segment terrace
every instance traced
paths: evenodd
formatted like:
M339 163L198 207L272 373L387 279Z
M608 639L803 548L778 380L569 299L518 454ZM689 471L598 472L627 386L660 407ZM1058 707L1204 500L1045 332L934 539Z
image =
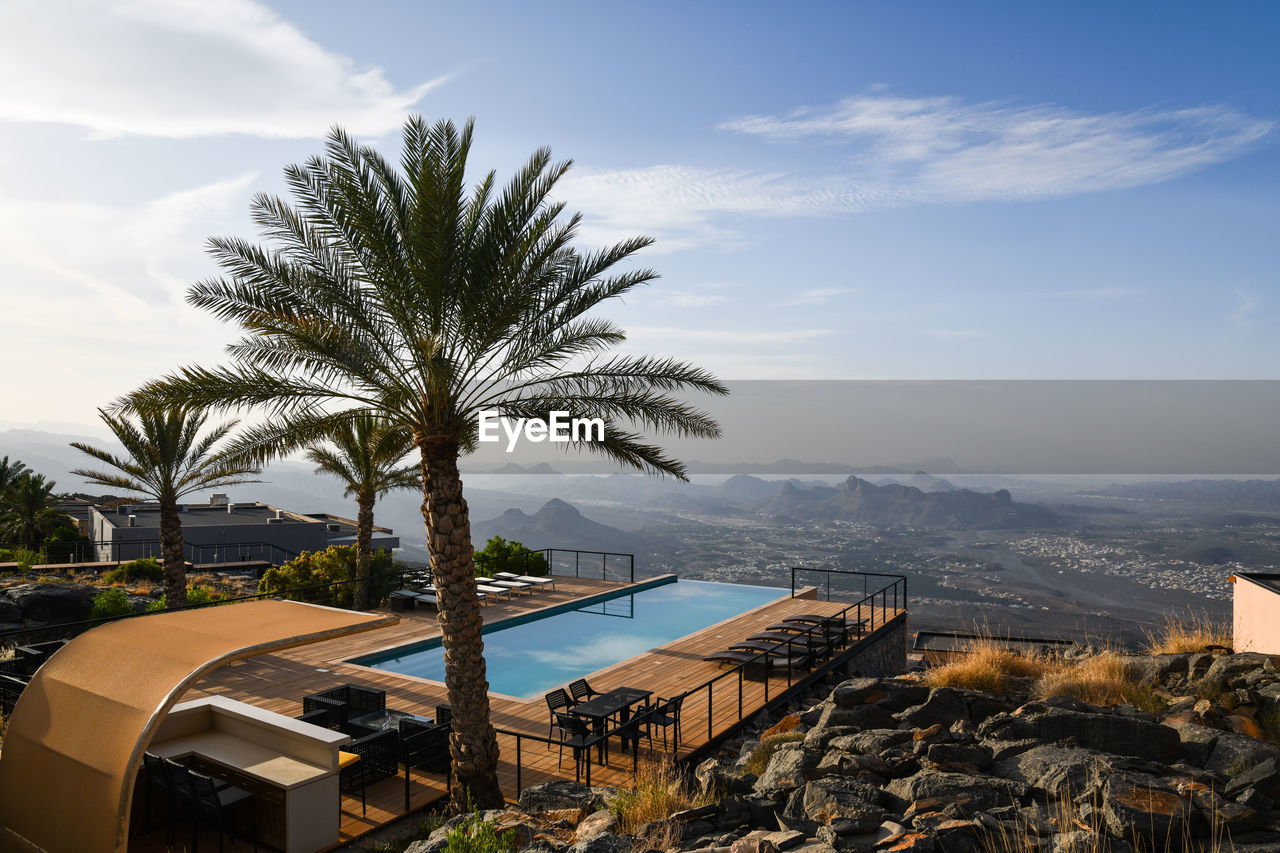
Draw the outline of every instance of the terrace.
M888 647L891 660L905 656L906 589L902 578L825 571L814 586L799 585L794 571L792 589L779 588L771 600L589 673L590 684L599 693L625 687L646 691L653 697L682 697L680 744L668 743L664 750L679 761L697 758L733 732L744 719L800 690L833 669L854 671L872 648ZM431 719L448 700L443 683L352 662L405 645L417 646L441 635L434 610L398 612L399 622L351 636L317 642L230 663L194 683L176 701L185 702L216 697L293 718L303 714L303 698L347 683L385 693L385 708ZM658 730L651 748L647 741L620 755L616 738L610 745L607 763L601 763L596 741L590 742L589 759L579 766L566 748L563 762L555 735L548 739L549 712L541 693L528 699L491 691L491 716L501 752L498 780L507 798L514 801L524 787L555 779L578 778L593 784L629 786L636 761L662 757L665 745ZM487 634L517 623L675 581L671 576L634 583L625 571L599 569L587 578L577 554L570 566L562 556L551 561L556 588L496 599L482 609ZM762 667L765 651L736 667L702 659L800 614L843 618L863 628L814 666L791 663ZM369 785L363 793L342 794L339 807L341 844L357 838L406 815L404 773ZM409 812L426 809L448 796L444 773L413 772L409 788ZM130 839L131 850L165 849L163 829ZM828 588L832 576L838 576L837 590ZM142 825L135 808L135 825Z

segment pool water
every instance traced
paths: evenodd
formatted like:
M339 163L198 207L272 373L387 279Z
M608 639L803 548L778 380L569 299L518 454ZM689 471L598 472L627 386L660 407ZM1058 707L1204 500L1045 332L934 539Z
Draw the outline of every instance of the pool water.
M511 696L533 698L584 676L784 596L787 590L777 588L683 580L613 597L586 606L485 631L484 648L490 691ZM436 681L444 681L443 649L438 639L356 659L350 662Z

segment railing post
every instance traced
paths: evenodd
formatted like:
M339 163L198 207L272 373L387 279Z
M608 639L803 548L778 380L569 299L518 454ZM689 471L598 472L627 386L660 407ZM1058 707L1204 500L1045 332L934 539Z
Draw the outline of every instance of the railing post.
M518 799L522 790L522 738L518 733L516 736L516 785L515 798Z
M714 685L714 681L707 684L708 688L708 740L713 739L713 721L712 717Z
M743 717L743 671L740 667L738 670L738 720L741 721Z

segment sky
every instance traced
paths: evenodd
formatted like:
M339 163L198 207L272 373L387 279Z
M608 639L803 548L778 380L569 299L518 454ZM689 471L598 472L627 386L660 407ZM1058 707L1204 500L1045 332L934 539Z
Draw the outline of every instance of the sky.
M210 235L255 236L247 211L253 192L282 193L281 168L318 153L333 123L395 156L406 115L477 121L472 165L507 176L542 144L575 164L556 194L586 216L579 236L584 247L643 233L658 239L637 258L662 278L607 312L628 331L627 351L685 358L731 379L1277 379L1280 177L1280 7L1266 3L587 3L337 2L0 0L0 281L6 333L0 336L0 424L93 425L98 407L182 363L218 364L236 332L184 302L189 284L217 273L203 246Z

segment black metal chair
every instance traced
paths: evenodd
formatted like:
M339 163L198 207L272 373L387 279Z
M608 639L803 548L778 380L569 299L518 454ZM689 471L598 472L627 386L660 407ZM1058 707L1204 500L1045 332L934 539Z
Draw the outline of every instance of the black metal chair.
M681 695L664 700L660 698L656 701L654 709L650 718L650 723L661 728L663 732L664 750L667 744L667 729L672 727L672 745L678 748L680 743L680 714L684 696Z
M417 720L404 718L399 721L399 739L400 761L405 767L405 812L410 811L410 774L413 769L434 773L444 773L447 790L451 790L451 759L449 745L450 724L444 723L428 724Z
M366 791L367 785L398 774L398 744L396 731L382 731L353 740L342 747L342 751L359 755L359 759L340 772L340 788L345 793L353 794L358 790L361 797L362 815L367 815Z
M556 722L557 712L561 709L569 709L574 703L566 690L560 688L546 694L544 698L547 704L550 716L549 733L549 737L554 734Z
M158 791L163 794L165 806L166 841L171 846L173 842L175 805L173 787L170 780L165 760L159 756L146 751L143 757L145 777L145 787L143 833L150 832L152 823L151 812L151 804L154 792Z
M569 690L575 704L587 701L593 697L601 694L589 686L587 679L583 678L570 683Z
M568 746L572 749L575 762L575 776L580 775L584 761L589 760L589 751L592 739L590 724L585 720L571 714L555 711L553 715L553 727L559 730L559 751L557 767L559 770L562 766L564 746Z
M190 795L195 814L193 834L192 853L196 853L201 819L205 817L210 818L218 832L219 853L223 848L223 836L235 837L233 812L247 803L251 810L251 833L249 838L256 853L258 847L257 816L256 801L252 792L224 783L221 787L212 777L189 769L186 774L190 789Z
M453 718L451 706L446 704L442 704L435 707L435 715L436 713L435 723L439 725L450 724Z

